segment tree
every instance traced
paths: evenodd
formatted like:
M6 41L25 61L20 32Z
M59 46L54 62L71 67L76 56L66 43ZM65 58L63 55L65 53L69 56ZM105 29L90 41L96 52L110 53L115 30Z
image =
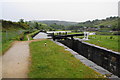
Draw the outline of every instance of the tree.
M106 27L103 25L98 26L101 28L102 28Z
M39 26L37 22L35 22L35 28L38 29L39 29Z
M24 23L24 19L20 19L19 21L20 23Z

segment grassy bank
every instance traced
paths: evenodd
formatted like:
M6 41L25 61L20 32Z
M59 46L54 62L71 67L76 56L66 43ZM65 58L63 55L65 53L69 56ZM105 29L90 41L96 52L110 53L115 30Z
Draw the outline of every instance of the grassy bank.
M0 41L0 45L3 45L1 46L2 48L0 50L0 55L4 54L12 45L12 42L19 40L17 41L21 40L19 41L24 41L28 40L27 35L29 35L30 40L32 40L32 36L38 32L40 31L38 29L37 31L31 32L30 33L27 31L22 32L21 34L18 34L16 30L16 32L14 31L7 31L7 35L6 37L6 32L1 32L0 35L2 35L2 41Z
M28 35L28 36L30 40L34 40L33 39L32 37L36 35L36 34L40 32L40 30L37 30L29 34Z
M21 40L19 39L23 37L24 39L24 33L23 35L24 31L22 30L17 30L15 31L1 31L0 34L2 38L1 42L0 40L1 47L0 51L0 55L4 54L12 45L12 42L17 40Z
M83 64L77 59L69 52L64 50L64 48L60 46L59 46L51 41L49 40L41 40L43 41L33 42L30 44L31 61L30 72L29 70L28 76L31 78L102 78L104 77L100 74L91 69ZM44 46L45 41L47 44L47 46Z
M83 32L69 32L71 33L67 33L70 34L83 34Z
M11 41L9 41L3 44L1 42L2 46L2 49L0 49L0 55L4 54L12 45L13 41L12 39Z
M120 36L110 35L92 35L88 37L90 38L89 39L91 40L85 41L96 45L110 49L114 51L116 51L120 52L119 45L120 41L119 38Z
M84 42L90 42L88 43L94 44L99 46L104 47L108 49L110 49L114 51L120 52L120 47L119 49L120 41L120 36L118 35L89 35L89 40ZM67 34L83 34L80 32L81 33L75 32L77 33L74 32L69 33ZM83 36L78 36L73 38L78 38L82 39L85 37Z

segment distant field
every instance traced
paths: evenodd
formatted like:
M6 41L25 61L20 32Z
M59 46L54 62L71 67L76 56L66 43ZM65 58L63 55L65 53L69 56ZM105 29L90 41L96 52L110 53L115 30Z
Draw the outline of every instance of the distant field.
M110 49L114 51L120 52L120 46L119 48L120 40L120 36L114 35L89 35L89 40L84 42L88 42L96 45ZM76 32L72 32L67 34L82 34L82 32L78 32L74 33ZM74 37L77 38L83 39L85 37L83 36L78 36L80 37Z
M120 52L120 49L118 44L120 43L119 36L120 38L120 36L110 35L90 35L89 38L91 40L85 41L96 45L103 47L116 51Z
M49 40L42 40L44 41L32 42L30 45L31 61L30 72L29 70L28 76L31 78L105 78L102 75L96 72L90 68L81 63L80 61L73 56L70 52L66 51L65 51L63 47L59 46L51 41ZM45 41L47 44L47 46L44 46Z
M83 32L70 32L72 33L67 33L70 34L83 34Z

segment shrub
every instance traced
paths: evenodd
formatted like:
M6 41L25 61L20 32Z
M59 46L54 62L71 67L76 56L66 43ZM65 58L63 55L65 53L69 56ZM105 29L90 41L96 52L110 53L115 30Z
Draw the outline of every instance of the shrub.
M110 39L113 39L112 35L111 37L110 35Z

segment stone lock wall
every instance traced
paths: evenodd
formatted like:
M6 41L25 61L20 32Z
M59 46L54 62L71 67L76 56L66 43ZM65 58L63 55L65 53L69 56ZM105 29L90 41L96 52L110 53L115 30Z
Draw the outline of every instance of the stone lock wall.
M72 49L77 52L81 55L85 57L99 65L111 72L119 77L120 77L120 53L109 50L106 49L98 46L96 46L92 44L86 43L88 42L83 42L79 40L73 40L66 38L68 39L62 40L57 40L60 42Z

